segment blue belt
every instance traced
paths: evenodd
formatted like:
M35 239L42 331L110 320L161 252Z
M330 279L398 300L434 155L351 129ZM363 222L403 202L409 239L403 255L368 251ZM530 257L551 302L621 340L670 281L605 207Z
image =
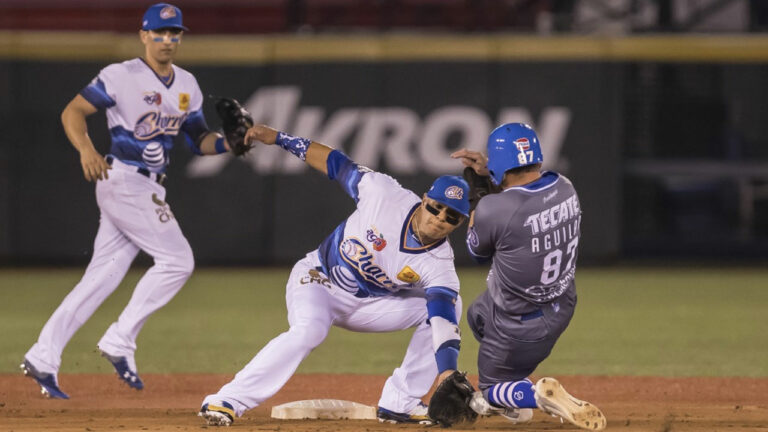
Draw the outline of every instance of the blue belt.
M141 167L136 167L136 172L148 178L152 179L152 173L145 168ZM166 174L156 174L156 177L154 179L157 183L162 185L166 178ZM111 166L114 160L113 156L109 155L105 158L107 163Z
M525 321L537 318L543 316L543 310L539 309L532 312L525 314L521 315L520 318L521 321Z

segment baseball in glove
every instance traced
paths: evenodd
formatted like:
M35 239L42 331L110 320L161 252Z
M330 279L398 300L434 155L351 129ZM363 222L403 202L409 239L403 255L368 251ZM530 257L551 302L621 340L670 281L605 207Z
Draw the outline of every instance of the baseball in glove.
M237 156L244 156L253 146L253 144L246 144L244 140L247 130L253 126L254 122L251 116L235 98L219 98L216 102L216 110L222 121L222 129L229 145L232 153Z
M470 212L475 209L480 199L484 196L493 193L497 193L501 189L493 184L489 176L482 176L476 173L475 170L470 167L466 167L463 172L463 177L467 182L470 188L469 198L470 206Z
M434 421L444 427L450 427L458 423L471 423L475 421L477 417L477 413L470 408L469 403L475 390L470 382L466 379L466 373L454 371L451 375L442 381L438 386L430 400L428 410L429 417Z

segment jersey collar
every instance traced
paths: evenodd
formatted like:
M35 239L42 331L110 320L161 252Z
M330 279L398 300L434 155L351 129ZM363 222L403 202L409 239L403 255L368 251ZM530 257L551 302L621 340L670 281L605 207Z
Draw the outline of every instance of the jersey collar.
M524 190L530 192L534 192L545 189L551 186L556 183L560 176L556 172L550 171L546 171L542 173L540 178L534 181L524 185L518 186L514 186L503 190L505 191L512 190Z
M173 84L175 80L175 72L172 66L171 69L171 73L170 78L164 78L159 75L155 71L143 58L139 57L139 61L140 59L166 88L170 88Z

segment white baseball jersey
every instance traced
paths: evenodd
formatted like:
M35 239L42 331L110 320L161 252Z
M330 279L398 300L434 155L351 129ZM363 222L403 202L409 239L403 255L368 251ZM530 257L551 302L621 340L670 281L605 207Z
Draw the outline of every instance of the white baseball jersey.
M358 297L386 296L404 290L419 290L442 287L459 292L459 280L454 267L452 248L446 238L431 245L420 245L411 228L411 221L421 201L416 194L404 188L391 177L357 165L345 158L344 165L335 176L345 190L357 203L357 209L324 240L318 250L324 273L328 275L333 283Z
M208 129L202 113L203 97L195 77L184 69L173 65L170 77L159 77L142 58L137 58L126 62L112 64L103 69L98 75L80 94L96 107L105 109L112 142L110 154L127 164L160 173L164 172L169 162L168 154L173 145L173 140L180 130L186 133L188 141L194 152L200 154L193 142Z
M287 382L304 358L325 339L332 325L356 332L386 332L415 328L403 362L386 381L378 406L396 413L409 413L418 408L422 398L430 389L439 371L440 359L455 368L459 338L454 322L448 320L452 314L458 319L461 313L461 299L458 295L459 280L455 271L451 246L446 239L431 245L420 245L410 228L412 219L421 201L414 193L401 187L393 178L357 165L341 153L333 150L327 163L329 177L338 181L346 192L357 202L357 209L324 240L317 251L312 251L295 265L286 287L286 302L290 329L272 340L227 384L216 393L205 398L204 404L219 405L223 402L230 404L238 416L269 399ZM434 316L429 315L429 295L455 298L455 304L437 299L432 301Z
M108 178L96 183L96 196L101 215L92 258L83 278L64 300L45 325L36 344L25 354L25 359L38 369L47 373L56 373L60 366L63 349L74 334L108 296L116 289L140 249L151 255L155 263L146 273L138 284L127 306L97 344L100 350L114 357L125 357L130 369L137 372L134 356L137 336L149 316L169 301L181 288L194 268L193 253L166 200L166 190L148 171L163 173L168 163L168 153L179 130L185 132L190 143L208 131L201 109L202 95L194 76L175 65L166 80L158 76L141 58L107 66L80 94L94 106L105 109L111 137L112 168ZM200 151L193 143L193 150Z

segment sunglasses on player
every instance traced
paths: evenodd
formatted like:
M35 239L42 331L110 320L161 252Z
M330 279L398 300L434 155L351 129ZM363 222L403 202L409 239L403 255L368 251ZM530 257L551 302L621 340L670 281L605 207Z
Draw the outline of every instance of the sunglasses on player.
M443 212L445 212L445 221L452 225L458 225L462 220L463 215L457 211L446 206L438 205L438 207L433 206L429 202L425 202L425 207L428 212L435 216L439 215Z

